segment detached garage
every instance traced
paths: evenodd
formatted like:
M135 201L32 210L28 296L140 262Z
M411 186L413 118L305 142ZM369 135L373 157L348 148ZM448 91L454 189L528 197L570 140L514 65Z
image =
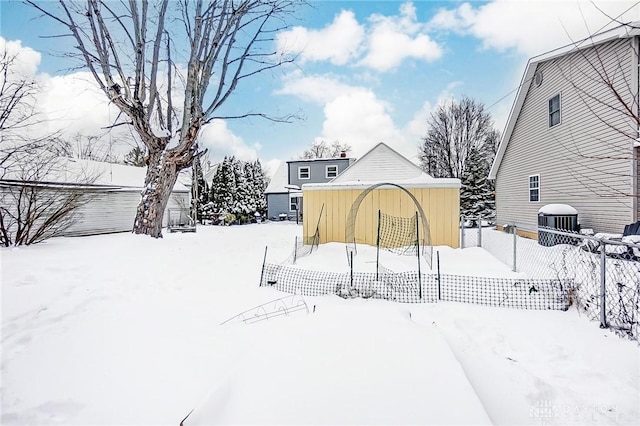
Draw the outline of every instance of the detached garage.
M310 244L317 228L319 232L319 242L351 242L376 245L379 212L385 215L404 218L418 217L420 237L423 245L446 245L459 248L460 179L434 178L423 171L416 165L385 144L379 143L343 173L328 183L320 184L306 184L302 186L304 201L303 209L304 225L303 235L305 243Z
M52 212L50 205L55 205L52 200L66 199L68 194L74 193L80 195L79 207L74 212L74 219L69 227L57 231L55 235L68 236L79 236L131 231L145 180L146 168L84 160L56 158L47 167L46 172L34 179L25 179L15 171L8 171L0 181L0 205L6 209L5 225L12 233L16 218L19 204L24 208L24 202L19 202L27 197L33 197L31 209L41 212L43 218L48 217ZM181 177L187 182L180 182L180 175L168 200L167 209L188 209L190 205L190 189L185 183L190 184L190 176ZM168 215L166 209L162 225L167 227Z

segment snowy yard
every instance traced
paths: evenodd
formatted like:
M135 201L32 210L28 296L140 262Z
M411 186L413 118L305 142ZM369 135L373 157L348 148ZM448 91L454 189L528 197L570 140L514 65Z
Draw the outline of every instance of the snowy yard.
M166 234L162 240L128 234L54 239L29 248L1 249L2 309L1 424L33 424L176 425L195 408L185 424L577 424L638 424L640 420L640 352L637 343L620 338L574 311L524 311L454 303L400 304L380 300L344 299L332 295L305 298L311 311L249 325L234 322L219 324L248 309L285 295L270 288L258 288L265 245L272 260L288 258L302 229L291 222L228 227L199 227L196 234ZM480 248L457 250L440 248L443 273L510 276L509 269ZM299 268L344 271L346 260L343 246L321 256L315 253L298 261ZM357 257L365 260L366 248Z

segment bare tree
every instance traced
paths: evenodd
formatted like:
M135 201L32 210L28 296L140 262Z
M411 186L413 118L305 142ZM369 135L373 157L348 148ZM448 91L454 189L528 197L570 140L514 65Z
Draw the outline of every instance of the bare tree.
M228 116L221 114L221 109L241 83L259 74L290 62L294 59L271 51L275 34L287 26L286 19L301 1L294 0L222 0L209 3L202 0L159 1L151 4L147 1L110 2L91 0L81 3L59 0L56 7L50 4L26 0L34 7L66 28L76 44L77 55L92 74L100 89L121 112L126 124L132 126L147 150L145 186L134 223L134 232L161 238L162 217L179 171L190 166L193 158L199 153L198 134L206 124L217 118L237 118L258 116L277 121L289 121L293 116L273 117L261 112L250 112ZM178 64L184 58L187 67L183 70Z
M0 246L21 245L31 245L61 234L79 219L78 209L92 200L93 196L86 190L86 186L94 181L96 177L81 169L71 172L65 168L67 159L58 156L55 150L30 150L14 150L15 158L13 165L0 180ZM60 180L64 177L68 177L73 174L73 185ZM55 139L49 147L56 144Z
M435 177L451 177L461 179L466 171L467 162L472 149L477 149L484 154L495 153L495 147L499 138L499 132L493 128L493 121L483 104L468 97L463 97L458 103L453 98L450 102L439 105L438 109L432 114L427 124L427 134L423 139L423 144L419 152L422 167L426 172ZM490 165L493 157L485 159Z
M350 145L345 143L340 143L339 141L335 141L329 145L324 139L319 141L314 141L309 149L305 150L300 156L301 159L328 158L334 158L338 157L343 153L348 154L352 149Z
M65 138L61 140L59 144L56 144L56 149L60 156L76 159L102 162L117 163L117 156L112 153L111 147L98 136L88 136L78 133L69 139Z
M81 171L74 176L75 185L61 182L67 173L65 166L67 160L60 157L61 153L69 149L70 144L61 140L58 134L38 135L34 128L45 122L45 117L36 112L36 95L41 89L36 79L20 73L20 53L11 54L6 45L0 54L0 246L21 245L30 245L60 234L78 219L78 209L93 198L82 189L96 178Z
M11 53L6 45L0 53L0 179L18 162L21 153L32 152L43 147L54 135L49 135L44 137L30 135L29 128L43 122L43 118L35 110L35 96L41 88L34 78L22 75L19 71L20 58L18 53Z

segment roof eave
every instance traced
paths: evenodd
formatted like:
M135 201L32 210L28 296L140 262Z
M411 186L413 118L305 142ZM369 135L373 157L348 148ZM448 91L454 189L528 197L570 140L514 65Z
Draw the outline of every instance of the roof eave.
M571 52L591 47L613 40L623 38L628 38L640 35L640 22L632 22L592 36L575 43L561 47L531 58L528 63L511 110L495 157L489 175L489 179L495 180L503 157L530 86L536 68L538 64L564 55Z

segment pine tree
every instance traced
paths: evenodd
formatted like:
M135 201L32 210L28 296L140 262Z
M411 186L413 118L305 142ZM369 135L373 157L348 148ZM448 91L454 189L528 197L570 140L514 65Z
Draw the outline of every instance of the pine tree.
M249 200L249 190L245 176L243 162L232 157L232 171L234 176L235 190L232 194L233 195L231 203L232 207L231 212L235 214L238 218L242 217L242 221L246 221L246 217L250 212L250 207L246 204Z
M493 192L487 177L487 172L486 159L478 148L474 147L469 151L469 156L467 160L466 169L462 179L461 200L461 213L465 216L476 217L480 216L484 219L492 220L495 214L493 196Z
M254 168L254 163L250 162L244 162L243 167L244 175L247 187L247 193L246 204L250 214L254 214L257 210L257 201L255 188L256 186L256 178Z
M267 212L267 204L265 192L267 184L267 180L263 169L259 159L253 163L254 196L256 201L256 211L262 215L262 216L266 216Z
M242 222L251 220L255 212L265 215L267 208L264 191L266 187L266 179L259 160L253 162L244 162L232 157L226 157L218 168L212 182L210 198L216 210L231 213Z
M212 200L216 211L233 213L234 203L234 195L236 191L236 185L234 169L235 157L225 157L217 170L212 183Z
M200 222L202 218L203 207L209 202L210 190L209 186L205 180L201 164L200 157L195 157L192 166L192 170L194 181L192 185L192 196L195 201L195 205L197 213L197 218Z

